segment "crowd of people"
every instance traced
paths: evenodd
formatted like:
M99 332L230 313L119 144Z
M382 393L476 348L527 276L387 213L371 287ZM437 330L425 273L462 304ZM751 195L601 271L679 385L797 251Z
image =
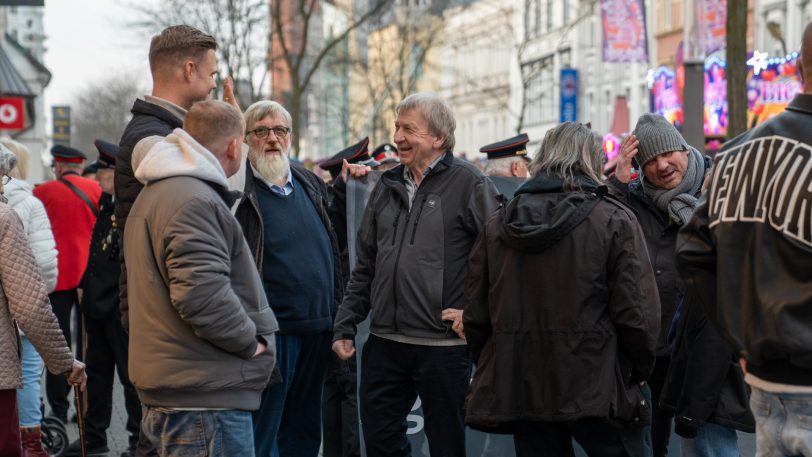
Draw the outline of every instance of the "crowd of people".
M133 102L133 116L118 144L99 140L91 178L82 176L86 154L63 145L52 148L56 180L33 188L26 182L27 150L9 139L0 146L0 245L0 456L41 456L41 365L49 369L45 392L52 417L69 422L69 389L85 390L84 439L69 444L63 455L107 455L115 373L123 386L130 446L121 456L239 455L352 457L367 456L407 456L413 453L407 436L407 415L420 397L429 451L432 456L465 456L467 428L512 436L517 456L573 456L573 440L591 456L666 456L673 429L680 438L682 456L738 456L737 431L757 433L758 456L812 455L812 433L807 431L812 395L812 181L812 80L782 114L726 144L713 161L694 148L661 116L645 113L622 144L614 174L605 177L601 136L584 124L565 122L549 130L530 159L525 134L482 147L488 158L485 171L455 156L455 120L450 104L435 93L413 93L397 104L394 141L370 151L367 137L320 164L329 182L289 157L293 122L284 105L262 100L241 111L227 78L222 101L211 99L217 68L215 38L190 26L170 26L151 39L149 55L153 92ZM359 227L347 217L349 185L370 179L376 173ZM812 27L805 29L800 70L812 74ZM370 330L358 364L356 348L360 325L368 320Z

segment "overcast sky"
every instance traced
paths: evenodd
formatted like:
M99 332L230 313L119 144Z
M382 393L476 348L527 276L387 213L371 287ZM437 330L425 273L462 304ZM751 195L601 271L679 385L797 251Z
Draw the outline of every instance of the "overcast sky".
M142 77L145 90L151 87L147 64L148 40L127 29L126 22L132 13L121 0L45 0L44 28L47 36L46 43L45 65L52 73L52 79L45 92L46 110L50 111L50 105L70 103L77 92L95 81L102 80L109 76L127 73L133 73ZM140 4L149 3L157 0L134 0Z

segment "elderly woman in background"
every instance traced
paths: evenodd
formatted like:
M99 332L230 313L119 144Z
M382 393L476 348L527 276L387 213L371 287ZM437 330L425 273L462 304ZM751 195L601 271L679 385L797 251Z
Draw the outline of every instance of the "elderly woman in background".
M5 197L0 197L0 283L0 456L22 456L16 396L16 389L22 387L21 362L19 357L20 337L18 325L45 360L50 371L54 373L64 373L69 383L78 384L84 389L86 378L83 364L74 359L65 341L49 303L47 293L19 217L8 204ZM0 192L13 179L8 176L16 163L16 156L4 146L0 146Z
M660 303L642 232L632 212L607 196L606 188L601 185L601 137L579 123L565 123L548 131L530 166L531 178L516 191L516 196L488 219L471 252L465 288L464 331L477 368L466 403L466 424L479 430L514 434L517 456L573 456L572 439L578 442L591 457L650 456L650 402L644 382L653 366L660 319Z
M49 219L41 201L33 196L33 186L26 181L30 155L28 149L22 144L7 138L0 138L0 144L8 148L17 158L16 166L7 174L12 179L4 186L3 194L20 218L47 292L53 291L57 280L57 251ZM17 398L20 427L23 448L30 456L45 456L41 441L40 424L42 420L41 393L42 359L28 338L22 332L21 336L22 350L22 358L21 363L23 387L17 391Z

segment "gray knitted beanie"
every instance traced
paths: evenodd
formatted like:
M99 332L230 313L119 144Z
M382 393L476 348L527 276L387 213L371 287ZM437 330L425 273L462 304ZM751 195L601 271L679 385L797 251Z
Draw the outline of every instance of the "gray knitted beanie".
M638 121L632 134L636 137L639 142L638 152L635 158L638 164L642 166L659 155L666 152L687 150L688 146L678 130L661 115L648 113L641 116Z
M5 176L9 174L12 169L16 166L17 159L15 154L6 147L0 143L0 176Z

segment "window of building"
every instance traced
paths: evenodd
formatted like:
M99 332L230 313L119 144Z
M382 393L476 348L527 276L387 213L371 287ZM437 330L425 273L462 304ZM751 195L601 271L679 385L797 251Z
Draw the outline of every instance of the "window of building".
M554 56L550 55L523 65L522 70L524 78L528 81L525 97L524 116L526 125L535 125L555 118L555 108L557 105L557 101L553 100L555 80L554 79Z
M553 7L552 0L545 0L545 30L549 32L553 29Z
M570 4L569 0L563 0L562 5L562 15L564 27L569 25L570 17Z

